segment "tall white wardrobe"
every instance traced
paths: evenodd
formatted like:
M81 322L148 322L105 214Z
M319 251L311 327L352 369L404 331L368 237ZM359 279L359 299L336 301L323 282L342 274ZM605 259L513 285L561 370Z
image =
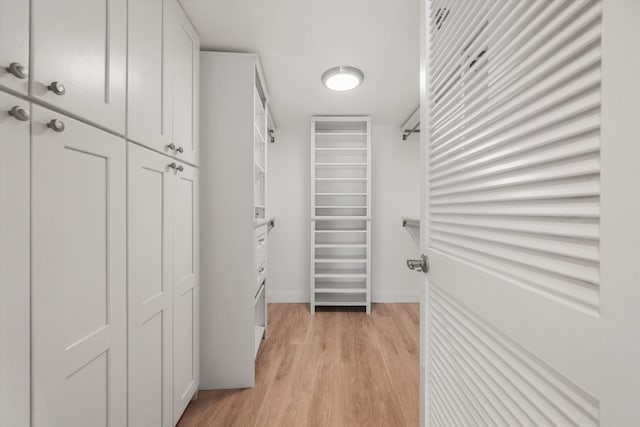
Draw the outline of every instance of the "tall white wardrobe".
M174 426L198 386L199 247L198 236L198 128L199 38L176 0L112 0L105 2L31 0L0 0L0 191L0 426Z

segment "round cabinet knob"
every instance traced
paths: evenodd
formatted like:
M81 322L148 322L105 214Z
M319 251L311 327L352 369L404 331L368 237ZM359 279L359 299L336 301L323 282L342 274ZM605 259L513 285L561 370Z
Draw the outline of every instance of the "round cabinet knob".
M184 167L181 165L180 165L176 167L176 170L180 172L183 172L184 171Z
M58 133L63 132L65 129L65 125L63 121L59 119L53 119L47 123L47 127Z
M174 162L170 163L168 166L168 168L176 170L175 169L177 168L177 164Z
M47 85L47 89L51 91L55 94L61 96L65 94L66 93L66 89L64 85L56 81L53 81L48 87Z
M22 107L18 106L14 106L9 112L9 114L19 121L28 121L30 117L30 115L29 111Z
M28 75L26 68L21 64L16 62L14 62L9 65L6 70L11 74L14 76L19 79L25 79L29 76Z
M175 150L179 153L183 153L184 151L183 147L181 146L179 147Z
M173 151L175 151L176 147L175 144L171 143L167 145L166 144L166 149Z

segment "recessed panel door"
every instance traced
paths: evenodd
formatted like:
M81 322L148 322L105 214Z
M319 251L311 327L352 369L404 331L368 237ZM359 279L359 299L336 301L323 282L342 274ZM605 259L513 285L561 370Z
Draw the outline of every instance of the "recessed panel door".
M0 0L0 86L16 91L24 95L28 94L29 54L29 0Z
M121 427L126 424L126 168L125 143L122 139L39 106L34 106L32 121L32 349L32 425L76 427L97 426Z
M33 0L31 20L31 52L33 61L31 65L31 93L35 98L120 134L124 134L126 85L126 0Z
M198 172L195 168L182 164L182 170L178 169L173 189L173 263L174 287L174 421L178 420L199 385L199 234Z
M164 427L173 425L172 402L172 390L173 348L172 344L173 314L172 215L172 183L175 178L170 158L128 142L128 306L129 312L128 339L129 369L128 414L129 426L153 426Z

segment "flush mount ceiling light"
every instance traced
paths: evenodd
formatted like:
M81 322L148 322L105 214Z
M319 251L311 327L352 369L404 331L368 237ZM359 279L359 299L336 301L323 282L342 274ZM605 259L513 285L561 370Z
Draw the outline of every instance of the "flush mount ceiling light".
M364 78L362 71L354 67L348 66L337 66L326 71L322 74L321 81L327 88L336 91L346 91L351 90L359 86L362 82Z

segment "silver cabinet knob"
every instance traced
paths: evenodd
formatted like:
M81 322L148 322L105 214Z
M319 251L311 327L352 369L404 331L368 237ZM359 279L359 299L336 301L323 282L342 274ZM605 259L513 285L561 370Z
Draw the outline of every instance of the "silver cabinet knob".
M58 133L63 132L65 129L65 125L63 121L59 119L53 119L47 123L47 127Z
M29 76L28 75L26 68L21 64L16 62L12 62L6 69L8 72L14 76L19 79L25 79Z
M180 172L183 172L184 171L184 167L181 165L180 165L176 167L176 170Z
M175 151L176 147L175 144L171 143L167 145L166 144L166 149L173 151Z
M167 167L171 169L175 169L174 170L177 168L177 164L175 162L171 162L173 163L170 163Z
M410 260L412 259L407 260L407 267L411 270L427 273L429 270L429 261L427 256L423 254L422 254L420 259L416 260Z
M22 107L18 106L14 106L9 112L9 114L19 121L28 121L30 117L30 115L29 111Z
M263 268L262 266L258 271L258 273L263 273L265 270L264 266Z
M179 153L183 153L184 151L183 147L181 146L176 149L174 150Z
M65 94L66 93L66 89L64 85L56 81L53 81L48 87L47 85L47 89L51 91L55 94L61 96Z

